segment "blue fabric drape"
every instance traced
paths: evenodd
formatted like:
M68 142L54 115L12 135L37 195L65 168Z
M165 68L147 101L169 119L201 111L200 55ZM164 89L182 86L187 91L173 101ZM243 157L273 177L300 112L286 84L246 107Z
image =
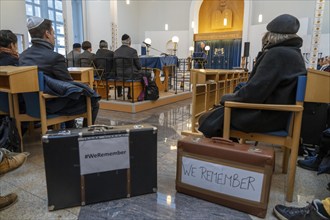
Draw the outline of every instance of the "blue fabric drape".
M232 69L235 67L240 67L241 55L241 51L242 39L230 39L228 40L221 40L203 41L206 45L210 46L210 50L208 52L207 59L207 63L205 66L206 69ZM199 46L201 41L197 42L195 42L195 51L200 51Z

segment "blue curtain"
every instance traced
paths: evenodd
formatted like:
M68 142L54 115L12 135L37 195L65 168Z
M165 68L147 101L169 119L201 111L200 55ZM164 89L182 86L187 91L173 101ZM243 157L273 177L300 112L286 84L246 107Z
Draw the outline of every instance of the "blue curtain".
M206 69L232 69L236 67L240 67L241 55L241 51L242 39L230 39L228 40L221 40L203 41L206 45L210 46L210 51L209 49L207 59L207 63L205 66ZM201 41L197 41L196 43L195 41L195 51L201 50L199 48L199 46Z

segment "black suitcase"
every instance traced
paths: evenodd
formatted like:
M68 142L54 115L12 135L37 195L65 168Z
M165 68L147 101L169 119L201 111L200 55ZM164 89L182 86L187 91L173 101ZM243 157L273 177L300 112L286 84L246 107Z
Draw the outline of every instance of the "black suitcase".
M305 102L304 105L304 109L303 113L301 131L301 135L302 143L304 144L316 146L314 145L320 145L321 136L323 131L326 129L328 110L328 104L324 103L315 103Z
M100 129L96 129L87 128L62 131L51 131L42 137L43 144L48 200L48 206L49 210L53 210L105 201L156 192L157 188L157 128L149 125L130 125L126 126L119 126L109 129L103 125ZM81 151L79 145L82 141L100 139L106 141L109 145L114 144L117 137L128 137L129 159L130 167L126 169L110 170L110 171L91 173L81 175L81 170L80 155Z

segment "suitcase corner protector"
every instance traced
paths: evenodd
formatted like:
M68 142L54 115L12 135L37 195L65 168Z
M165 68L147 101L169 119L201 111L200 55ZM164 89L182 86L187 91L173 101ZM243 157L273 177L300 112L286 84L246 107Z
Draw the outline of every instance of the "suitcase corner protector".
M49 205L48 207L48 211L52 211L55 210L55 206L53 205Z
M45 143L49 143L48 134L46 134L42 136L42 142Z

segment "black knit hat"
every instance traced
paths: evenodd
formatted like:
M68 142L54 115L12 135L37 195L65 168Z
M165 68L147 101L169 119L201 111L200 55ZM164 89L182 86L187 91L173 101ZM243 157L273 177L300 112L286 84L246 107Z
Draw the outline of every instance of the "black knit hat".
M73 46L73 48L81 48L81 44L79 43L74 43Z
M283 14L273 19L267 26L267 30L274 33L289 34L295 34L298 32L300 25L299 20L295 17L291 15L287 14Z
M123 35L121 40L123 41L128 39L129 37L130 39L129 35L125 34Z

